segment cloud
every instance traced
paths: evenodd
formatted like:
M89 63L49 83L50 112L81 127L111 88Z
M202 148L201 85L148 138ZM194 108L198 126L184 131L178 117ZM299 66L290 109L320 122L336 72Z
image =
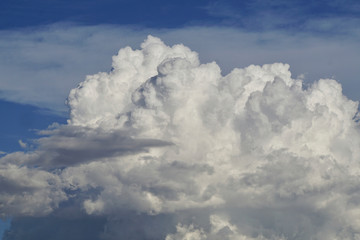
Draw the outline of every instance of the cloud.
M82 218L99 217L107 222L97 223L105 228L98 228L100 239L265 239L356 239L360 230L359 215L359 150L360 138L359 126L355 119L359 104L342 95L342 86L333 79L321 79L305 86L302 79L292 78L289 64L277 63L236 68L224 76L216 62L201 63L198 54L182 44L167 46L158 38L150 36L141 45L141 49L123 48L113 58L112 71L91 75L70 92L68 99L70 114L67 125L55 125L41 132L45 136L34 142L35 147L27 152L10 153L0 159L0 183L2 187L0 210L3 216L15 216L20 223L22 218L47 215L54 223L65 217L72 219L70 212L78 213Z
M286 62L291 65L294 76L304 74L306 83L310 83L320 78L334 78L341 82L347 96L355 100L359 99L357 78L360 74L357 64L360 60L356 50L359 49L359 31L356 19L331 18L325 27L322 19L309 20L304 26L307 31L291 33L277 29L260 32L252 32L230 27L187 27L176 29L154 29L135 26L99 25L91 26L81 26L68 23L61 23L34 28L27 28L15 30L0 30L0 70L2 74L0 84L0 97L7 100L22 103L30 104L49 109L66 115L67 109L64 101L71 89L84 79L86 75L109 71L111 67L111 60L110 56L115 55L119 48L128 45L136 48L149 33L160 37L170 44L181 42L200 53L200 61L205 62L216 61L225 75L235 67L245 67L252 64L266 64L276 62ZM342 29L347 32L333 36L312 34L320 28L323 33L328 28ZM344 22L349 23L344 27Z
M19 152L7 154L3 159L4 162L9 163L26 164L32 166L36 166L47 169L56 167L57 168L77 165L95 160L104 159L141 152L147 152L149 147L160 147L172 145L172 143L160 140L147 138L142 139L140 138L134 139L129 131L122 131L106 132L100 129L93 129L74 126L60 126L56 129L41 131L40 134L49 135L34 141L32 146L33 150L24 161L19 155Z
M8 216L44 215L52 212L54 208L57 208L59 203L67 199L66 193L62 190L63 186L61 179L58 175L32 168L28 168L23 166L19 166L11 163L7 164L2 163L0 170L0 182L1 188L0 201L1 217ZM18 153L18 158L22 158L25 156Z
M20 146L20 147L25 148L29 147L26 145L28 144L24 142L20 139L18 142Z

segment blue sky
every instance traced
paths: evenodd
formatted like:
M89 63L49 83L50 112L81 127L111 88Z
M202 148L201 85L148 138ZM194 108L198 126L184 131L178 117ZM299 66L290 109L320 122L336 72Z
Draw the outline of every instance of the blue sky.
M1 1L1 29L7 29L34 26L64 21L90 25L103 24L121 24L140 25L145 27L164 28L176 28L191 25L225 25L234 26L251 31L262 31L271 28L279 28L295 32L306 30L308 21L319 20L330 20L338 18L353 19L358 19L359 4L356 0L342 1L338 0L330 1L321 0L308 2L303 0L285 1L281 0L273 1L195 1L183 1L179 2L159 0L155 1L128 0L80 1L43 1L39 0L33 1L23 0L19 1Z
M119 48L129 45L134 47L138 46L148 34L159 36L168 44L183 43L199 53L202 62L217 61L225 73L236 67L244 67L250 64L262 64L276 62L290 63L294 77L304 78L304 82L310 83L320 78L336 78L343 86L344 94L355 101L360 100L360 26L360 2L356 0L327 0L310 1L300 0L288 1L284 0L266 1L213 1L197 0L172 1L158 0L151 1L137 0L71 0L1 0L0 5L0 106L2 113L0 128L0 153L3 155L10 152L26 150L31 150L32 140L38 137L36 130L43 129L55 122L65 124L68 112L65 103L68 92L84 79L86 75L110 70L111 56L116 54ZM0 235L2 230L6 224L2 223L0 227Z

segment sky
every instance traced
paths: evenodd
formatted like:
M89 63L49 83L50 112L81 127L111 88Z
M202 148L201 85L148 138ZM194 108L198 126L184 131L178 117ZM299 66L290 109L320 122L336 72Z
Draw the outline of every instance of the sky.
M360 137L357 116L360 82L360 4L357 0L307 1L302 0L248 1L164 1L122 0L84 1L2 0L0 5L0 105L2 112L0 132L0 214L3 219L0 225L1 239L167 239L327 239L356 239L360 237L358 175L360 170L358 162Z

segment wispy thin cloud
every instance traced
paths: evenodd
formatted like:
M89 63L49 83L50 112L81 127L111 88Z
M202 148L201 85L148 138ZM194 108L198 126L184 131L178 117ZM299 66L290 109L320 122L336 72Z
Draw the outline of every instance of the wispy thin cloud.
M245 1L231 2L215 1L211 2L205 7L209 15L219 18L221 25L236 27L251 32L282 30L291 34L296 34L300 32L309 33L315 35L337 35L341 34L354 35L354 28L358 37L359 32L359 24L360 19L358 14L358 10L360 6L357 1L325 1L305 2L301 0L295 1L289 1L277 0L275 1Z
M119 48L126 45L135 46L150 32L171 43L181 42L191 47L200 53L201 60L205 62L216 60L226 73L235 67L243 67L253 64L261 64L281 61L289 63L295 75L305 74L307 81L312 81L319 78L334 77L343 83L344 90L352 99L360 99L360 97L355 90L357 86L357 77L360 73L356 62L359 62L359 41L357 36L341 35L337 37L322 37L300 32L293 36L281 31L269 31L261 33L251 33L233 28L201 27L191 27L179 29L165 29L161 30L131 27L107 26L80 26L65 24L57 24L39 28L25 29L1 32L0 45L2 49L0 56L0 69L2 73L0 84L0 96L6 100L46 107L55 111L66 112L65 100L70 90L74 87L89 74L108 70L111 62L111 56L116 54ZM341 24L343 20L339 19L329 23L333 27L344 29ZM319 24L309 22L306 28L319 28ZM355 21L353 27L348 29L356 33Z

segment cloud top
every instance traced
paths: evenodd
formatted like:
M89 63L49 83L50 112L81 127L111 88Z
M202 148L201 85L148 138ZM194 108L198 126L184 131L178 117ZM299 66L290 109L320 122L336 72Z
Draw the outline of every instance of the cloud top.
M45 136L37 141L37 148L27 153L11 153L1 158L0 172L1 192L0 210L2 215L44 215L62 207L60 203L72 201L77 208L89 215L108 216L108 231L101 234L103 239L113 239L126 224L120 220L122 215L134 220L140 213L144 230L148 220L164 224L163 231L141 233L148 237L162 238L168 240L189 239L357 239L360 235L359 208L359 126L355 120L358 104L346 98L342 93L341 85L334 80L322 79L305 88L301 79L292 79L288 64L277 63L260 66L252 65L242 69L236 68L224 77L216 62L200 64L197 53L182 45L166 46L160 39L149 36L138 50L123 48L113 57L112 72L92 75L70 92L68 99L71 114L67 125L44 131ZM132 239L145 238L133 234Z

